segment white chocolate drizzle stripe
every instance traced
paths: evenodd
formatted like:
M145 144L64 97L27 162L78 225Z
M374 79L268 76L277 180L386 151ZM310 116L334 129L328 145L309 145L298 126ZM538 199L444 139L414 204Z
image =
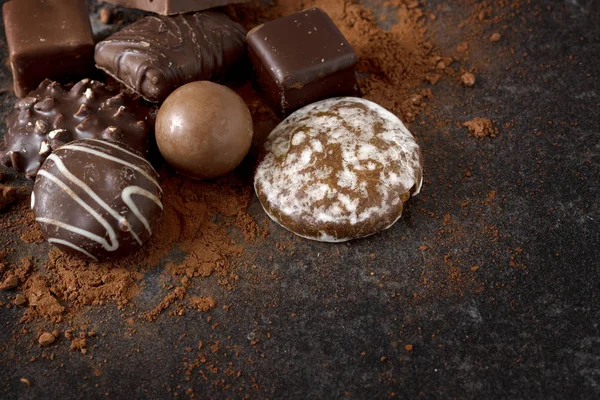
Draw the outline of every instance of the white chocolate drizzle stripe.
M82 253L91 259L97 262L99 260L98 259L88 252L80 247L72 243L65 240L53 238L49 238L47 242L52 243L64 245L74 249Z
M127 166L138 172L148 179L152 183L158 188L162 191L158 182L145 171L133 164L113 156L108 155L97 150L76 145L68 145L62 147L61 150L65 150L67 149L75 151L79 151L95 155L102 158Z
M140 156L121 147L104 140L92 139L87 139L90 141L96 142L96 143L109 146L116 149L121 151L142 161L144 161L147 165L152 166L150 162L146 159Z
M123 189L121 197L122 199L127 205L138 219L143 224L150 235L152 234L150 226L147 220L141 213L138 207L133 201L131 197L133 195L140 195L146 197L151 200L155 203L162 209L163 207L159 199L154 195L150 192L144 189L137 186L130 186L124 189Z
M110 225L105 219L86 203L71 189L63 182L46 171L42 170L37 174L49 179L63 190L75 201L93 216L106 230L112 243L110 244L103 238L90 232L61 222L46 218L37 218L35 219L45 223L51 223L58 226L84 236L100 244L108 251L113 251L119 248L119 244L115 232ZM71 227L71 229L65 227Z
M47 158L53 161L60 172L73 183L79 187L114 218L118 223L125 218L119 214L115 211L104 201L87 185L70 172L66 167L60 158L53 154ZM136 241L142 246L142 242L137 234L131 229L130 232ZM129 222L125 219L125 220L129 226Z
M88 231L82 229L69 224L67 224L61 221L55 220L48 218L40 217L35 219L37 222L56 226L62 229L64 229L88 238L89 239L102 245L106 250L111 251L117 250L116 249L110 248L105 240L101 237ZM118 249L118 242L117 247Z

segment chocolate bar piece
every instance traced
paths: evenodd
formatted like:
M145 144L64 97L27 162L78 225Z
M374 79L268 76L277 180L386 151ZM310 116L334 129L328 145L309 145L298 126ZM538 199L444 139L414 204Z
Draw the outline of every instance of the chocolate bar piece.
M358 90L355 73L355 67L357 60L354 50L327 14L319 8L313 8L260 25L249 32L247 38L250 59L254 67L256 84L274 110L281 115L286 115L303 106L324 98L356 94Z
M171 15L205 10L216 7L224 6L230 4L247 2L250 0L105 0L106 2L137 9L157 13L163 15Z
M148 153L148 134L153 131L156 107L144 105L139 97L124 93L112 93L101 82L85 79L76 84L63 87L58 83L46 80L34 91L16 103L14 112L6 119L8 130L4 138L6 152L0 154L0 161L4 164L12 167L19 172L25 172L28 178L35 177L44 160L56 149L74 140L87 138L104 139L122 142L143 154Z
M245 38L246 32L243 27L221 13L209 11L200 13L178 15L173 17L161 16L149 16L129 26L96 45L95 58L97 66L152 102L161 102L174 90L186 83L202 80L219 80L228 72L235 68L245 56Z
M33 90L46 78L65 83L79 80L94 70L93 59L94 43L91 26L85 1L77 0L14 0L3 4L3 16L13 76L15 94L19 97L23 97Z

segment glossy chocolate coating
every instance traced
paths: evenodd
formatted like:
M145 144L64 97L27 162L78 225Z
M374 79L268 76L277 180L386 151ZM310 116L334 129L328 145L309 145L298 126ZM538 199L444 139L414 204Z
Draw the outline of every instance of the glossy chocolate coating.
M354 50L327 14L318 8L314 8L260 25L249 32L247 36L249 54L255 73L256 85L274 111L281 115L286 115L305 105L329 97L355 95L358 90L355 73L357 58Z
M157 174L149 163L138 153L121 143L92 139L85 139L72 142L55 151L45 162L37 176L32 196L31 206L41 230L48 241L65 252L99 261L127 256L141 247L150 237L162 214L161 191Z
M163 15L169 15L206 10L211 8L224 6L230 4L246 2L250 0L103 0L107 2L127 7L157 13Z
M15 94L19 97L25 96L47 78L65 83L83 78L94 70L93 58L94 44L91 26L85 1L77 0L14 0L3 4L3 16L13 76Z
M0 154L0 161L20 172L25 172L28 177L33 178L49 154L61 146L76 139L93 138L121 141L145 155L148 150L148 135L152 132L156 107L144 105L139 96L123 93L112 93L101 82L85 79L76 84L63 87L58 83L46 80L35 90L15 104L15 110L6 120L8 131L5 136L5 152Z
M242 98L229 88L212 82L202 81L187 84L179 88L168 97L159 110L156 125L156 138L159 149L166 161L184 175L198 179L214 178L233 170L243 159L249 150L253 134L253 125L251 115Z
M174 90L185 83L201 80L220 80L228 72L235 68L246 55L245 38L246 32L242 26L234 22L222 13L209 11L200 13L179 15L173 17L161 16L153 16L147 17L129 26L96 45L95 60L98 67L122 82L151 102L161 102Z

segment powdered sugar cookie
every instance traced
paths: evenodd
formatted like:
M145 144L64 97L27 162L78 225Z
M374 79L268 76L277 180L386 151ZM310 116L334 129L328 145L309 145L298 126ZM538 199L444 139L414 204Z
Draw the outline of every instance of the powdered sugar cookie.
M321 101L307 106L292 114L272 131L264 145L264 154L257 167L254 184L257 195L267 214L275 221L294 233L308 239L329 242L341 242L374 234L391 226L400 218L404 204L410 196L418 194L422 184L422 170L420 150L412 135L395 115L375 103L360 98L342 97Z

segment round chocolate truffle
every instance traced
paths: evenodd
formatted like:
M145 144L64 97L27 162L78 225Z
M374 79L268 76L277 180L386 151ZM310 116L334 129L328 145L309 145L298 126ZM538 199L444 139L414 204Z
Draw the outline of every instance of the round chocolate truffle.
M121 143L92 139L75 140L55 150L45 161L37 175L31 200L31 205L35 218L48 241L65 252L99 261L127 256L141 247L151 236L154 228L162 215L161 191L157 174L148 161L134 150Z
M422 182L422 170L420 150L412 135L395 115L373 102L353 97L342 97L321 101L307 106L295 112L275 128L264 143L264 154L257 168L254 184L257 195L266 212L272 219L299 236L324 242L341 242L374 234L391 226L400 218L404 204L410 196L419 193Z
M160 151L166 161L184 175L198 179L214 178L227 173L237 167L249 151L253 134L252 118L248 108L240 96L227 87L207 81L200 81L187 84L177 89L165 100L158 113L156 124L156 140Z

